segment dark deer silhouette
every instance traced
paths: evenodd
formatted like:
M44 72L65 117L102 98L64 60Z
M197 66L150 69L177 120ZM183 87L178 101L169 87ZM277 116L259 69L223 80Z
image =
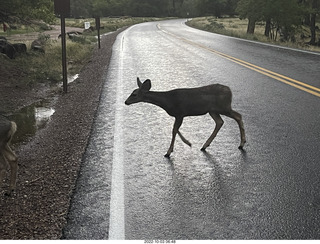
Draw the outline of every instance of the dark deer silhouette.
M232 93L229 87L220 84L216 84L195 88L189 88L179 89L163 92L158 92L150 91L151 87L151 82L148 78L143 84L138 77L137 79L138 89L135 89L125 102L126 105L142 102L150 103L158 106L162 108L171 116L175 117L175 120L172 133L172 138L170 146L164 157L170 157L170 155L173 151L176 134L178 134L184 143L191 146L191 143L183 137L179 130L185 116L200 116L209 113L215 122L216 124L214 131L205 143L201 149L204 151L211 143L224 123L220 115L224 115L229 117L235 119L238 124L240 129L241 141L239 149L242 149L246 141L244 128L241 114L231 109Z
M9 120L5 117L0 115L0 187L1 187L3 180L8 169L8 167L10 167L11 173L10 182L10 186L9 190L11 190L6 193L6 195L10 195L12 191L14 191L16 184L17 173L18 167L17 162L17 158L15 154L12 150L9 145L13 136L16 131L17 127L15 122Z

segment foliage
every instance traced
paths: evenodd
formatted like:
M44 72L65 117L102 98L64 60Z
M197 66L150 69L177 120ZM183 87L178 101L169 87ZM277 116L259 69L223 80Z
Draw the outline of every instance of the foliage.
M53 9L54 5L53 4L53 0L27 0L29 1L21 0L0 0L1 5L0 16L0 21L10 21L10 17L14 16L18 18L23 21L28 21L33 19L42 20L50 24L55 18Z
M315 29L315 15L319 15L320 0L239 0L236 11L239 13L241 18L245 18L249 19L247 33L253 34L254 32L255 23L262 20L267 22L266 23L265 35L275 40L276 40L279 33L284 41L290 40L294 42L295 40L294 36L304 22L308 23L309 16L313 16L313 22L309 23L311 28ZM313 35L315 35L314 31Z
M206 15L208 14L213 15L217 17L222 17L223 14L226 14L233 15L236 6L237 0L213 0L215 1L209 0L198 0L197 3L199 10L201 15Z
M293 37L296 32L300 29L303 23L309 25L311 32L311 39L310 44L320 44L316 37L317 29L316 23L320 13L320 0L70 0L71 6L71 16L75 18L110 17L120 16L147 17L166 17L170 16L181 17L192 17L212 15L219 18L225 15L234 16L238 14L241 19L248 19L247 33L254 34L256 23L262 21L266 21L265 31L265 35L272 39L277 39L278 33L284 41L288 40L295 41ZM53 4L54 0L0 0L0 21L8 21L13 16L25 21L33 19L43 20L48 23L53 21Z

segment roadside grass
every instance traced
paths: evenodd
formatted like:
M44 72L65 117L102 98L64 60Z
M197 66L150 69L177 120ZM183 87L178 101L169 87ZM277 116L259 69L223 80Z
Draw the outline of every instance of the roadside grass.
M18 55L15 59L8 59L5 55L1 55L1 63L5 66L8 73L14 72L19 69L21 76L19 79L22 84L31 86L36 83L47 83L48 85L52 85L62 81L62 66L61 59L62 61L61 43L60 41L48 39L45 45L45 53L41 53L36 51L30 51L25 54ZM68 74L73 75L79 73L82 67L89 61L94 45L90 44L83 44L67 40L67 52ZM2 77L10 82L12 78L17 79L13 75L8 77ZM31 49L31 41L25 42L29 51Z
M210 16L204 17L193 18L186 23L191 27L215 33L234 37L267 43L305 50L312 51L316 51L320 52L320 47L310 45L306 44L311 38L301 38L302 34L307 37L310 35L310 31L308 27L303 26L297 31L296 38L296 42L282 42L278 36L277 41L272 40L264 35L265 22L260 22L256 23L255 32L254 34L247 34L247 28L248 20L244 19L234 18L218 18ZM318 30L317 37L320 33Z
M156 21L165 19L166 18L145 17L147 18L141 17L133 17L125 16L123 17L104 17L100 18L100 24L101 28L100 32L101 34L110 32L115 31L121 28L126 26L130 26L136 24L146 22ZM90 22L90 26L95 27L95 19L93 18L87 18L85 19L66 19L66 26L84 28L84 23L86 22ZM94 31L93 33L94 35L98 32ZM59 19L58 22L56 23L59 23Z
M0 59L3 70L5 66L6 74L1 77L10 83L13 79L17 80L17 75L13 76L9 74L15 73L19 73L19 81L23 84L32 86L33 84L38 83L54 84L62 81L62 66L61 61L62 57L61 46L61 41L48 38L46 38L44 34L40 34L45 30L44 24L42 22L39 27L35 26L27 27L23 25L18 26L9 34L22 34L33 31L39 31L39 38L45 38L46 40L45 47L45 53L31 51L31 45L32 41L23 41L27 47L27 53L19 55L14 59L10 59L0 53ZM75 37L72 41L67 38L67 62L68 74L73 75L79 73L82 68L91 58L93 48L97 45L97 31L91 31ZM142 18L121 17L117 18L101 18L100 24L102 28L100 34L111 32L123 27L132 25L143 22L161 20L160 18ZM66 19L66 26L84 28L84 22L90 22L91 26L95 27L95 19L91 18L92 19ZM57 19L54 24L59 25L61 20ZM0 36L5 34L0 31Z

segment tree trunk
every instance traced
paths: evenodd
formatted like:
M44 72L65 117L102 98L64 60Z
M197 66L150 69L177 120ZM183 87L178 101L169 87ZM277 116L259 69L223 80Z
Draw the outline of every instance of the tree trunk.
M249 20L247 30L247 34L254 34L256 20L252 18L249 18Z
M173 3L172 7L173 5L173 14L175 17L176 11L176 7L175 0L173 0L172 5Z
M269 36L271 32L271 20L269 19L267 19L266 22L264 35L268 37L269 37Z
M318 0L314 0L311 2L312 12L310 15L310 24L311 38L310 43L311 45L315 45L316 43L316 14L317 16L316 11L318 8Z
M310 14L310 24L311 38L310 43L311 45L315 45L316 39L316 15L317 14L314 13Z

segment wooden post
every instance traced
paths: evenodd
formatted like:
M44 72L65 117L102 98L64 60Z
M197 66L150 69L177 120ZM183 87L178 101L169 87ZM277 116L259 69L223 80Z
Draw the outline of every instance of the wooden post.
M66 94L67 92L67 85L68 87L67 80L67 69L66 52L66 40L65 23L65 18L64 14L61 14L61 34L62 52L62 62L63 80L63 90Z
M95 19L96 28L98 33L98 48L100 49L101 48L100 43L100 19L101 18L97 17Z
M61 33L62 53L62 61L63 81L63 90L66 94L67 92L67 70L66 51L66 42L65 23L65 18L69 16L70 14L70 0L54 0L54 8L55 14L56 14L60 15L61 23Z

